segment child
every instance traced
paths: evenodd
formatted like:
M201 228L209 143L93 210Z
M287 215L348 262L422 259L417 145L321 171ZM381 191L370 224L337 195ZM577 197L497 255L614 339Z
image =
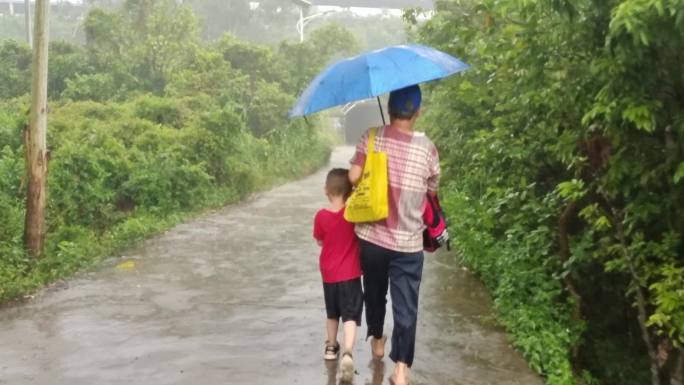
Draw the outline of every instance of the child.
M340 369L342 381L351 382L354 372L352 351L356 337L356 328L360 325L363 299L361 284L361 272L358 241L354 231L354 225L344 219L345 202L351 193L352 187L348 177L348 170L336 168L330 171L327 176L325 186L325 193L330 203L329 207L321 210L316 214L314 222L314 237L322 247L319 261L323 282L324 295L327 317L326 325L327 331L327 338L324 357L327 360L336 360L340 349L337 339L339 320L342 317L344 333L344 346Z

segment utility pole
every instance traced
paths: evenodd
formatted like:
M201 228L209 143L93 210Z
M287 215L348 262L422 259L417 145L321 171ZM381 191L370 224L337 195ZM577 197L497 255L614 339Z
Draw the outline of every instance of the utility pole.
M25 22L26 36L27 42L31 48L32 44L32 34L31 19L31 15L30 0L24 0L25 8L24 6Z
M29 126L25 134L26 168L28 180L24 240L27 251L34 257L40 257L43 253L46 230L45 220L46 208L47 163L48 159L46 138L48 109L47 104L48 45L49 0L36 0L35 15L35 26L32 65L32 81Z

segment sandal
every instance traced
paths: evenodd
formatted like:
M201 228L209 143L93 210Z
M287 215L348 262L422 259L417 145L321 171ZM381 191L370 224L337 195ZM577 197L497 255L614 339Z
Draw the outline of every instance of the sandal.
M327 360L336 360L338 356L340 348L339 342L334 345L330 345L326 340L326 345L324 355L324 359Z

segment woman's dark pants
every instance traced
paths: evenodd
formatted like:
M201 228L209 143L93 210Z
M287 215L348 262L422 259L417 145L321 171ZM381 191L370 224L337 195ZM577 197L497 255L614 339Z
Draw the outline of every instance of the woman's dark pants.
M386 297L389 286L392 303L394 326L392 334L390 358L395 362L402 362L411 367L414 357L416 334L418 298L424 259L423 252L407 253L393 251L362 240L360 256L363 273L364 295L364 301L366 309L366 321L368 328L368 337L382 338L386 309Z

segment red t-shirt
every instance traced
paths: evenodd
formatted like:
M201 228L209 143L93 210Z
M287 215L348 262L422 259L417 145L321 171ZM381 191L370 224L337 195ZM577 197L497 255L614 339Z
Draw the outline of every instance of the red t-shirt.
M362 275L361 270L359 254L359 245L357 237L354 230L354 224L347 222L344 218L344 208L337 212L322 209L316 215L314 221L314 230L313 235L315 239L322 242L322 247L319 261L321 274L324 282L331 283L345 281L358 278Z

